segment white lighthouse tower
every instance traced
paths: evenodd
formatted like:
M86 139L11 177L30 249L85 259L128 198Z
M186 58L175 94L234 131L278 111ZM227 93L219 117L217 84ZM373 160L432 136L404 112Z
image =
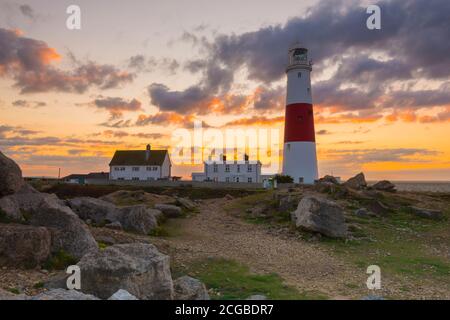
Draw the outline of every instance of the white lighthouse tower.
M291 176L295 183L299 183L312 184L318 177L317 159L316 150L313 110L312 102L310 72L312 71L312 65L308 58L308 50L298 44L294 44L289 50L289 55L288 66L286 70L287 76L287 90L285 120L284 146L283 159L283 174Z

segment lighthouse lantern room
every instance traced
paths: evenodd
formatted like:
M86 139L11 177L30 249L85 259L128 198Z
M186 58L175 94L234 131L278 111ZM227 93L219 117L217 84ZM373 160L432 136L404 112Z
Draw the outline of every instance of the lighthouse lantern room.
M287 76L287 91L286 100L285 123L283 163L283 174L291 176L295 183L299 183L312 184L318 177L317 161L313 112L310 73L312 70L312 64L308 58L308 50L300 45L295 43L289 50L289 54L288 65L286 70Z

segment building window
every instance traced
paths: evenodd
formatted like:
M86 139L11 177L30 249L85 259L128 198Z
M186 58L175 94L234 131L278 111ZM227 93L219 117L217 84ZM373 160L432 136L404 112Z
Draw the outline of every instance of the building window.
M120 180L122 181L125 180L123 177L121 177L117 179Z
M301 78L302 75L300 71L298 74L298 78Z
M125 171L127 169L124 167L120 167L120 171Z
M225 172L230 172L230 167L231 166L227 165L225 167Z
M252 165L248 165L247 168L247 172L252 172L253 170L252 169Z
M240 181L239 177L236 177L236 182L240 182Z
M153 171L157 171L158 169L158 167L153 167Z
M119 171L119 167L114 167L114 171Z
M239 174L240 170L240 165L237 165L237 171Z
M287 151L290 151L290 144L287 144Z
M228 182L230 182L230 178L228 177L226 177L225 181Z
M151 171L152 169L152 167L146 167L146 171Z
M248 179L248 183L252 183L252 178L250 176Z
M217 173L218 172L218 168L217 164L214 164L213 168L213 172Z
M304 183L304 177L299 177L299 183L302 184Z
M309 95L311 92L311 90L308 86L307 91Z
M132 167L132 171L135 171L136 172L140 170L140 168L138 167Z
M139 177L132 177L132 180L135 181L139 181L140 180Z
M152 177L148 177L147 180L153 181L156 180Z

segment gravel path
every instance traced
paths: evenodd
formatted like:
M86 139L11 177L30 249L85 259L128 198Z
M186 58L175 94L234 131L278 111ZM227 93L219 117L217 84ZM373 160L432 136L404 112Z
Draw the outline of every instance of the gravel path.
M205 200L200 206L200 213L182 222L180 235L164 241L170 248L171 257L178 263L188 263L193 260L210 257L232 259L238 261L247 266L255 273L277 273L290 285L294 286L301 291L313 291L320 292L331 298L342 299L360 297L368 292L363 289L356 293L354 287L350 296L346 284L353 283L358 283L363 287L367 277L364 273L360 275L356 274L356 270L325 251L316 244L291 237L284 237L270 232L263 226L248 223L225 212L223 208L227 200L223 199Z

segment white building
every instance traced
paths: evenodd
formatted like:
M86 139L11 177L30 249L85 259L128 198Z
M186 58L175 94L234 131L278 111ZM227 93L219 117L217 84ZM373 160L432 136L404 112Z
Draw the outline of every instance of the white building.
M168 179L171 175L171 163L168 151L166 150L152 150L149 144L145 150L120 150L116 151L109 165L110 167L109 180L134 180L139 181Z
M262 182L261 171L261 161L249 161L247 156L243 161L228 161L223 156L221 161L213 161L209 160L204 162L204 172L198 173L192 173L192 181L197 181L231 182L240 183L258 183Z

